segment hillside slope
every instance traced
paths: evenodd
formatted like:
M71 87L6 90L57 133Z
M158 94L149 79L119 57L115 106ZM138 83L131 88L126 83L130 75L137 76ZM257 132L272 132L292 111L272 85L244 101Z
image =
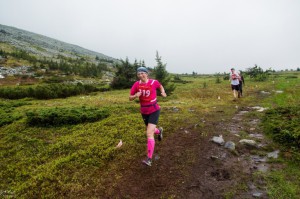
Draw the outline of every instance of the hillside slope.
M31 53L37 56L44 57L51 57L55 56L60 55L67 57L76 58L82 56L96 57L97 55L101 59L115 61L116 59L106 55L83 48L79 46L63 42L49 37L34 33L24 30L8 26L2 25L0 23L0 42L10 44L18 49L23 50L29 53Z

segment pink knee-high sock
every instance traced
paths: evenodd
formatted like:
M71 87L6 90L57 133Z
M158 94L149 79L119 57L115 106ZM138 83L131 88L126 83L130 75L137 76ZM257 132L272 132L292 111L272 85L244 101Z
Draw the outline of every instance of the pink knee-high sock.
M152 138L148 138L147 143L148 155L147 153L148 157L148 158L152 158L152 157L154 150L155 144L155 140Z
M155 132L153 133L158 134L160 133L160 132L158 128L155 128Z

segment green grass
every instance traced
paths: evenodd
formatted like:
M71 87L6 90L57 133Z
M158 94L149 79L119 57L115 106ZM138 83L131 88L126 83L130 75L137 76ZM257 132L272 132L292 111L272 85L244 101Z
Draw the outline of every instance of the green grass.
M27 198L41 197L48 198L76 197L81 193L91 193L96 186L98 191L105 193L111 191L104 188L108 181L112 184L117 183L120 178L115 171L126 165L128 161L143 156L145 149L145 128L139 112L139 103L128 101L129 89L94 93L90 95L75 96L63 99L39 100L30 99L18 100L1 100L0 111L13 115L19 116L0 126L0 194L8 196ZM216 85L214 77L183 77L182 79L191 83L178 84L174 94L166 98L158 98L159 104L162 108L159 124L164 127L166 140L174 132L180 128L199 124L201 133L205 136L210 130L202 120L214 122L217 111L225 111L220 116L225 122L231 119L232 115L237 111L236 107L251 106L277 107L286 104L299 104L299 78L285 79L284 74L276 78L275 84L270 80L266 82L254 82L246 78L246 86L244 87L245 97L237 102L232 101L233 97L229 81L222 81ZM108 110L109 116L100 120L69 125L65 124L53 127L31 126L27 124L27 112L46 109L73 110L84 106L101 110L104 108ZM289 194L299 196L299 192L293 190L300 190L299 183L299 173L294 166L287 164L285 172L281 172L282 179L286 180L290 187L280 189ZM277 191L271 187L277 187L281 179L275 174L268 177L268 193L275 198ZM257 97L260 90L273 92L270 97ZM124 145L119 150L115 147L121 139ZM275 90L284 90L281 95L271 91ZM228 190L228 198L236 192ZM287 172L294 172L293 176L298 176L298 181ZM202 88L205 81L207 88Z
M267 190L270 198L273 199L279 198L280 199L284 199L288 198L291 199L295 199L299 198L299 191L300 183L299 178L300 180L299 164L288 164L287 167L282 170L273 171L266 175L267 183Z
M272 171L266 175L267 183L267 190L270 198L278 198L282 199L289 198L300 198L300 170L299 172L300 164L300 156L299 149L297 146L298 135L299 123L297 121L299 113L300 97L300 80L299 82L300 73L293 73L291 79L291 74L282 74L273 79L275 81L268 85L268 89L272 91L284 91L280 93L273 92L272 97L263 100L263 105L272 108L266 113L270 113L265 118L262 124L265 131L270 137L283 144L284 145L276 145L280 148L282 157L278 161L274 161L274 163L279 162L283 164L285 168ZM298 146L299 148L299 140L298 142Z

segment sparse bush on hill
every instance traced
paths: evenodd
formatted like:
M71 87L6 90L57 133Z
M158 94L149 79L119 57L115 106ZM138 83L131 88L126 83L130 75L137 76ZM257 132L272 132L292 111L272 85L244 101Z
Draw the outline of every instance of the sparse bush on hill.
M173 79L175 79L170 82L177 83L186 84L187 83L191 83L191 81L189 81L183 80L178 74L174 76Z
M181 77L180 77L178 74L174 76L174 81L182 81Z
M51 59L47 59L44 57L43 59L39 58L37 58L34 56L23 50L17 50L10 53L5 51L1 50L1 55L5 56L9 56L12 58L25 60L29 62L33 67L31 67L35 70L42 69L46 69L50 71L59 71L66 74L74 74L79 75L85 77L102 77L103 73L103 71L108 71L109 69L107 65L109 62L102 62L105 60L101 60L101 62L97 64L89 62L90 61L83 59L85 58L77 59L76 59L59 55L55 58Z
M54 76L50 76L52 77L43 80L43 82L48 83L62 83L67 80L66 79L65 77Z
M264 71L260 66L259 68L256 64L254 67L250 68L247 69L245 73L251 77L249 78L253 78L256 81L266 81L268 78L270 74L271 69Z
M227 74L223 76L223 80L229 80L229 76L231 75Z
M220 83L221 83L220 73L217 73L216 75L216 79L215 83L219 84Z
M105 118L109 116L109 113L107 109L100 110L97 108L75 107L71 107L73 108L56 108L40 109L32 111L28 111L26 114L27 118L27 123L31 126L41 126L46 127L66 125L72 125L87 122L94 122Z
M8 54L16 58L21 59L27 60L33 63L37 62L37 58L36 57L31 55L27 52L23 50L19 50L15 51L11 53Z

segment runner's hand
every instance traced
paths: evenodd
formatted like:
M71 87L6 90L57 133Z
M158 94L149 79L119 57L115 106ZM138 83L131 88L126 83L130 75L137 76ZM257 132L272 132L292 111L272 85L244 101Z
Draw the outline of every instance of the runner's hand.
M141 92L137 92L135 95L136 97L140 97L142 93Z

